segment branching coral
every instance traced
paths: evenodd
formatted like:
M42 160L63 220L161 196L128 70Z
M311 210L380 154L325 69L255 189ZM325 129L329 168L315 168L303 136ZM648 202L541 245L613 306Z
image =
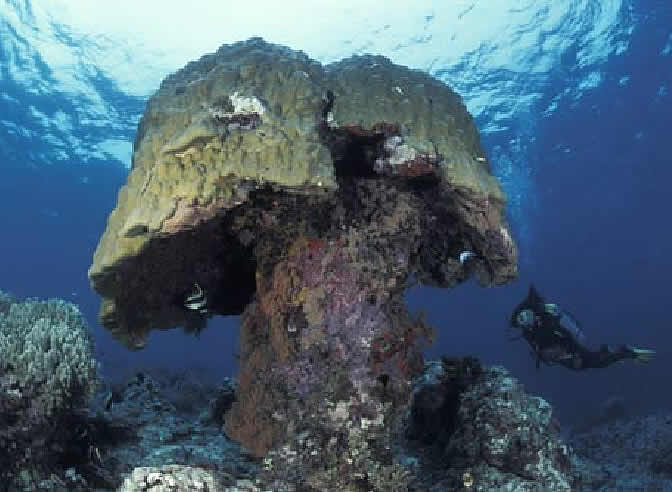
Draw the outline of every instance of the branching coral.
M63 431L58 425L75 410L84 405L97 385L97 365L93 357L91 337L84 318L76 306L61 300L38 301L32 300L20 302L0 292L0 423L0 473L10 473L24 461L33 460L47 463L55 458L44 445L60 438Z

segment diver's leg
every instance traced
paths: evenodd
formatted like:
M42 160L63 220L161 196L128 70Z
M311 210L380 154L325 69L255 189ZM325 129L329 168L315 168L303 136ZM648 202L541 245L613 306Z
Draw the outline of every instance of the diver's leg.
M583 350L581 354L582 364L581 369L594 368L601 368L606 367L616 362L630 358L634 358L633 352L628 346L624 345L614 348L603 344L599 350Z

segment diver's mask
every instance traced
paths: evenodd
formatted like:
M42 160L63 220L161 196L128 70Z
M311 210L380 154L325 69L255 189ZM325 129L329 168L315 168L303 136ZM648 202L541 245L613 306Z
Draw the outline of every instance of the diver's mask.
M535 321L535 317L534 312L530 309L524 309L519 312L516 317L516 322L519 327L524 329L526 328L530 328L534 325Z

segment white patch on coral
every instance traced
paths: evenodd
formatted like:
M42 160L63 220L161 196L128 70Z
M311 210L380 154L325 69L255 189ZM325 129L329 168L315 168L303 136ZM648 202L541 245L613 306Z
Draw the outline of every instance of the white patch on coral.
M500 227L500 232L502 236L507 247L513 247L513 241L508 230L503 226Z
M261 101L255 97L249 97L241 96L237 91L229 97L234 108L233 114L250 113L256 113L260 115L264 114L265 109Z
M418 152L415 148L403 143L402 137L398 136L387 137L384 143L385 150L389 155L389 157L376 159L374 166L374 170L380 173L387 167L391 167L401 165L405 163L411 162L416 159Z
M395 154L390 157L390 165L399 165L416 159L418 153L415 149L405 144L400 145L402 146L397 147Z
M384 147L387 152L394 152L398 146L402 144L403 139L399 136L394 136L387 138L384 143Z

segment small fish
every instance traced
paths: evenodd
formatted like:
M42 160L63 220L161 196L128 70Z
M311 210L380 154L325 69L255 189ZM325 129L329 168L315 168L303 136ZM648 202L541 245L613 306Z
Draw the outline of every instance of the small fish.
M184 302L184 307L188 309L193 311L197 311L202 314L207 313L207 297L205 293L198 283L194 283L194 289L192 293L188 296L186 298Z
M475 255L472 251L466 250L460 253L458 258L460 263L463 264L468 260L471 258L475 256Z

